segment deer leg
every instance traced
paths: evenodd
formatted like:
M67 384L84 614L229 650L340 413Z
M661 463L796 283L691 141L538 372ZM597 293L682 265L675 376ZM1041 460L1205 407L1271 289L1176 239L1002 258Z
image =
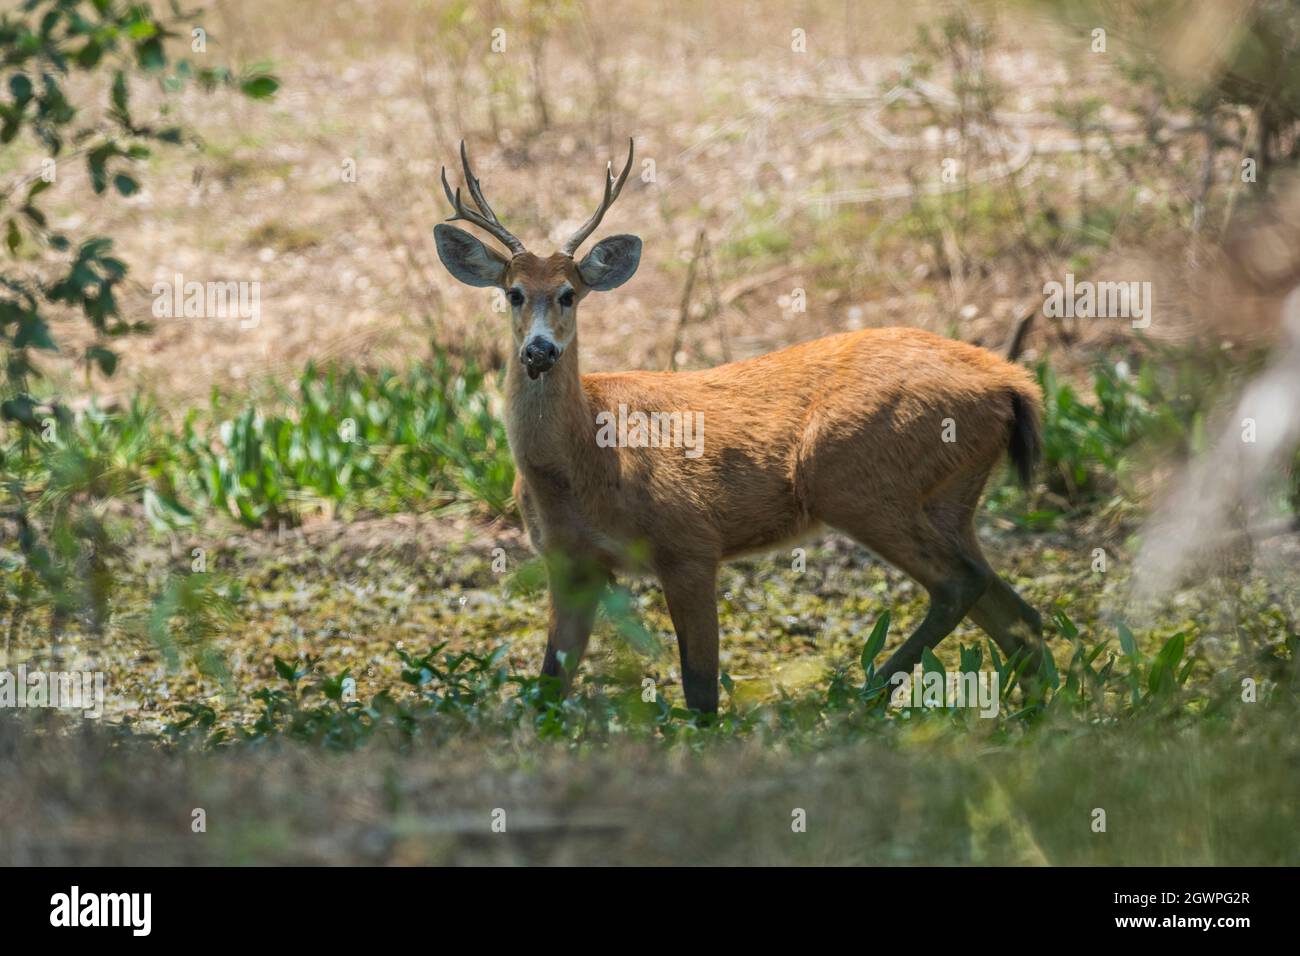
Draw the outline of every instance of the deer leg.
M975 510L984 479L958 487L950 497L944 515L950 528L956 529L963 552L981 564L988 583L987 589L967 614L998 646L1008 658L1018 654L1020 660L1028 660L1020 674L1031 682L1041 666L1044 651L1042 617L1009 584L989 567L981 551L974 523Z
M1042 617L1034 608L1025 602L1005 580L990 571L988 589L969 612L969 617L990 636L1008 658L1018 653L1021 659L1029 659L1022 673L1028 675L1037 674L1044 651Z
M707 714L717 713L719 697L719 634L716 587L717 563L700 561L661 569L659 574L678 642L683 688L687 706Z
M917 628L888 660L878 673L885 682L899 672L910 673L916 664L920 662L924 651L935 646L952 632L980 598L988 585L988 578L984 570L976 562L959 561L939 580L932 583L921 581L929 593L930 605L925 617Z
M596 604L585 606L561 605L552 598L546 650L541 672L542 676L559 678L561 685L561 694L566 694L570 688L573 676L587 646L594 624Z
M600 599L610 580L609 572L592 562L573 562L554 557L548 563L550 606L547 646L541 672L543 677L559 678L562 693L566 693L589 641Z
M853 521L834 524L871 550L909 575L927 590L931 603L922 622L877 672L877 679L885 683L897 672L909 672L920 661L924 651L935 646L953 631L985 592L992 575L976 548L969 546L958 522L955 528L948 515L938 514L939 526L923 511L914 512L910 517L902 518L903 508L882 508L867 515L855 515Z

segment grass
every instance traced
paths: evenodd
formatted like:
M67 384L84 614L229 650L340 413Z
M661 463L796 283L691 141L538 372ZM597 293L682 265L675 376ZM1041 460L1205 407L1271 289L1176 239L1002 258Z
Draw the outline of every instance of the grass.
M106 777L68 797L101 836L76 844L102 862L522 862L542 859L843 863L1295 863L1290 805L1297 688L1295 628L1267 595L1249 598L1254 658L1232 657L1207 614L1189 608L1135 633L1104 613L1099 589L1072 575L1070 553L1034 555L1030 603L1056 610L1048 626L1055 657L1039 677L1045 689L1027 697L1017 665L963 631L925 661L925 671L997 674L999 711L989 718L964 708L894 706L872 677L888 636L914 626L920 610L880 583L869 594L818 551L809 556L809 577L791 578L780 560L728 569L723 578L724 708L715 721L681 707L670 663L635 655L621 638L667 633L667 619L648 610L644 585L609 603L576 693L562 700L532 669L541 597L533 565L512 563L506 579L475 571L475 584L407 573L409 558L336 567L333 554L312 555L317 564L251 567L212 553L224 573L186 568L140 574L126 549L85 565L83 516L123 498L139 511L106 515L93 540L117 546L120 531L140 536L140 510L160 536L225 527L272 528L327 513L343 517L454 507L478 516L510 514L512 469L499 420L497 381L477 368L436 357L405 372L309 366L293 386L242 408L223 395L173 426L144 398L112 412L54 410L50 441L10 434L5 450L6 481L48 528L49 631L101 618L117 693L146 703L121 722L75 734L35 734L59 726L54 715L0 715L0 736L24 783L9 799L41 807L34 794L69 793L63 761L90 760ZM1042 366L1046 476L1021 523L1031 529L1067 528L1131 495L1124 476L1151 454L1194 450L1213 397L1203 364L1165 358L1145 363L1097 362L1083 387ZM242 835L198 845L173 836L130 842L160 816L197 807L238 820ZM65 822L36 809L25 825L51 837L38 847L0 826L0 852L12 860L58 861ZM43 601L21 552L4 551L8 617L26 600L29 634ZM799 681L768 680L754 638L807 664ZM485 849L476 822L504 805L523 834ZM1010 483L993 490L993 508L1015 518L1027 505ZM1157 799L1171 779L1183 793L1214 794L1213 802ZM804 841L789 840L794 809L814 820ZM135 780L166 781L166 797L138 792ZM319 820L363 820L364 838L349 826L320 829ZM1107 811L1110 835L1092 830L1095 810ZM163 688L135 673L157 665ZM854 630L859 620L878 622L870 636ZM664 838L647 848L647 827Z
M402 374L309 366L278 413L254 407L200 430L193 415L186 423L173 473L179 485L185 475L195 476L189 490L195 501L225 510L247 525L297 524L305 510L397 511L470 500L494 513L510 513L513 473L498 406L481 370L471 363L456 371L444 355Z
M867 640L862 665L848 666L806 693L751 708L728 703L716 723L642 695L641 688L589 684L575 697L558 701L541 680L512 672L503 650L465 654L440 645L399 654L402 689L353 700L346 670L328 674L314 660L275 660L276 680L257 694L254 719L232 729L214 709L193 702L159 736L108 728L39 738L35 725L56 726L55 717L0 715L0 743L17 771L5 800L32 807L23 824L43 837L34 843L0 816L0 855L8 862L60 862L75 845L80 862L335 863L569 862L712 863L1146 864L1295 865L1293 801L1297 672L1283 659L1255 701L1247 701L1231 674L1188 680L1202 666L1175 634L1152 654L1123 634L1090 633L1062 615L1052 629L1073 651L1041 700L1018 707L1014 688L996 719L943 708L891 708L868 684L883 628ZM187 825L193 807L202 807L220 838L193 839ZM493 837L492 823L504 812L507 836ZM979 666L978 649L967 647L964 665Z
M881 680L875 670L888 636L890 615L882 614L863 646L857 665L841 664L809 691L755 706L738 703L732 678L722 677L729 702L715 719L673 704L640 684L594 677L574 696L560 697L557 679L510 672L506 644L482 653L448 649L445 641L419 652L396 649L406 693L383 691L366 701L358 700L350 668L327 675L317 659L273 660L278 681L253 694L261 708L250 721L232 723L211 706L194 702L178 707L184 716L166 726L161 737L171 744L222 748L283 738L332 750L352 750L380 738L403 747L417 740L443 744L469 736L507 739L522 731L541 740L583 746L625 737L711 746L721 739L754 737L794 750L815 751L863 737L904 739L909 735L977 731L985 741L1006 745L1034 736L1041 727L1087 733L1090 727L1149 722L1173 729L1207 721L1229 726L1241 715L1245 693L1232 671L1210 674L1208 664L1189 652L1186 633L1177 631L1150 653L1124 623L1090 634L1059 610L1050 637L1069 644L1068 664L1059 669L1049 655L1030 690L1023 660L1005 659L991 642L959 647L959 672L996 674L996 709L957 708L944 686L945 667L930 653L923 663L928 683L924 707ZM1251 704L1261 710L1295 708L1300 675L1292 664L1300 638L1293 633L1266 658L1260 690Z
M7 478L24 486L34 500L79 492L134 498L157 530L191 524L210 513L227 514L250 528L297 524L310 515L386 512L469 503L495 514L510 514L513 473L494 388L473 361L456 367L444 354L403 372L308 365L296 382L266 401L229 413L230 402L215 392L207 415L191 410L179 428L170 428L156 403L141 395L111 412L93 406L78 414L50 406L42 420L56 425L16 434L11 431L3 450Z

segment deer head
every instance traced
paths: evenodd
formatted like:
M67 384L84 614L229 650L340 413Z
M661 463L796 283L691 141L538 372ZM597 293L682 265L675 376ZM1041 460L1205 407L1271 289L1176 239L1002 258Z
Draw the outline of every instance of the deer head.
M527 251L523 244L502 225L484 197L478 179L473 175L463 141L460 149L465 182L477 211L464 205L459 188L453 193L443 168L442 183L455 212L447 222L460 220L472 223L492 235L509 250L509 256L489 246L462 229L441 222L434 230L437 249L442 263L457 280L475 287L498 287L505 292L511 307L513 336L519 359L532 380L552 369L576 336L576 306L589 292L615 289L631 278L640 263L641 239L632 235L614 235L599 242L577 263L573 256L600 223L606 211L618 197L632 167L633 149L630 139L627 163L616 180L609 165L602 201L593 215L554 253L543 258Z

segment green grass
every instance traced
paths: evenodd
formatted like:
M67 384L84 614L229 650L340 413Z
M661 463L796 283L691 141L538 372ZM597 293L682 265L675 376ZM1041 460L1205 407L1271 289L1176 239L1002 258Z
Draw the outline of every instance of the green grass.
M1133 480L1144 468L1160 460L1179 460L1204 449L1206 426L1220 400L1259 363L1255 355L1230 370L1222 357L1197 357L1156 352L1143 359L1099 356L1091 368L1088 394L1059 376L1048 362L1040 362L1034 371L1044 394L1043 440L1041 477L1043 494L1033 495L1028 509L1008 483L994 489L990 496L993 506L1028 528L1047 529L1062 521L1116 508L1137 514L1142 504ZM1293 486L1300 489L1300 473L1293 478Z
M22 488L33 503L79 495L137 501L157 530L194 523L213 513L227 514L250 528L296 524L312 513L388 512L461 504L500 514L511 514L513 471L493 383L472 363L457 368L444 355L402 373L309 365L292 387L261 403L229 413L230 401L215 393L207 414L192 410L178 429L169 427L160 409L147 397L137 396L124 408L110 412L93 407L76 416L56 406L38 414L32 431L5 430L1 451L5 478Z
M467 502L501 515L512 512L513 469L494 391L481 370L471 364L456 371L443 357L403 373L309 366L277 410L248 406L236 417L200 425L196 414L187 419L172 466L173 485L198 505L219 508L245 524L259 526L298 522L305 511L397 511Z
M1054 733L1136 723L1175 728L1208 721L1230 726L1243 707L1243 686L1234 671L1216 672L1189 649L1185 632L1176 632L1155 645L1134 635L1125 624L1084 628L1058 609L1048 639L1069 645L1068 664L1059 668L1048 655L1029 686L1024 661L1004 658L990 641L959 648L959 672L997 675L997 715L980 714L974 707L918 706L897 698L876 671L889 631L889 613L884 614L864 643L858 664L837 666L825 680L798 695L751 707L734 700L732 679L722 676L727 699L716 719L672 704L661 694L647 695L642 684L600 676L586 680L578 693L561 698L557 679L510 672L504 644L484 653L447 650L445 641L420 652L397 649L405 695L382 691L366 702L345 695L350 669L325 675L316 659L273 660L280 683L255 692L261 711L249 722L232 724L206 703L182 704L183 718L168 725L162 737L172 743L221 748L279 738L346 751L380 738L404 747L417 739L445 743L469 734L506 739L519 733L578 746L625 737L706 744L725 739L756 737L791 749L816 750L858 739L974 731L1001 745L1032 738L1046 726ZM1299 639L1292 633L1262 663L1258 708L1295 708L1300 676L1294 666ZM941 684L946 668L928 653L923 668Z
M1023 700L1008 666L964 647L962 667L998 668L1009 677L1002 711L994 719L946 708L890 708L869 683L883 628L864 643L863 664L848 665L805 693L749 708L727 700L717 721L642 696L641 686L589 681L561 702L542 679L512 672L502 650L465 654L439 645L400 653L402 689L352 700L346 670L326 674L315 659L275 659L276 682L256 692L253 718L233 728L211 707L196 699L158 736L119 727L52 735L53 716L0 714L0 744L16 767L9 797L33 809L21 822L42 838L34 845L0 818L0 857L57 862L74 846L80 862L371 862L804 863L1284 865L1295 865L1296 680L1294 635L1250 702L1234 673L1211 673L1176 633L1149 653L1122 631L1091 630L1059 615L1049 630L1071 653L1040 699ZM204 807L215 836L195 840L184 826L158 828L158 819L187 820L192 807ZM510 836L492 835L497 812L507 813ZM790 825L797 812L807 819L806 833Z
M442 356L402 373L308 366L293 387L272 400L223 418L221 396L214 395L208 417L193 412L175 429L150 400L139 396L112 413L93 407L76 415L56 403L35 406L25 428L7 424L0 429L0 482L8 497L0 513L0 605L11 638L25 621L58 632L73 625L102 634L117 614L121 558L129 547L153 533L218 526L222 516L249 527L293 526L312 515L340 516L458 507L487 514L512 514L513 471L493 385L473 363L457 367ZM144 635L173 661L180 651L198 660L205 674L221 674L206 639L215 634L230 587L195 587L200 578L172 570L172 577L155 589L152 609L127 629Z

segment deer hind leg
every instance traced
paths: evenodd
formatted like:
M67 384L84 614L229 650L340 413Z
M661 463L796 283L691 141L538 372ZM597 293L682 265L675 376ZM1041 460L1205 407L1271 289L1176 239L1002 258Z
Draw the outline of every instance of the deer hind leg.
M974 523L975 514L984 483L984 478L957 483L938 497L930 506L934 519L947 533L960 539L963 552L983 566L989 586L967 614L998 646L1008 658L1017 655L1028 661L1023 674L1036 674L1041 663L1043 626L1040 614L1019 596L1013 588L988 565L979 545Z
M1027 661L1023 674L1032 675L1038 672L1045 652L1041 615L1020 596L1003 578L990 571L989 588L968 614L972 620L993 639L1008 658L1018 654Z
M901 513L895 509L881 508L871 519L834 524L870 549L911 576L928 591L930 605L922 622L890 658L878 673L885 681L900 671L909 672L921 659L923 652L934 647L953 631L985 593L991 572L978 553L970 554L960 535L952 533L923 510L918 509L910 517L881 523L880 515Z

